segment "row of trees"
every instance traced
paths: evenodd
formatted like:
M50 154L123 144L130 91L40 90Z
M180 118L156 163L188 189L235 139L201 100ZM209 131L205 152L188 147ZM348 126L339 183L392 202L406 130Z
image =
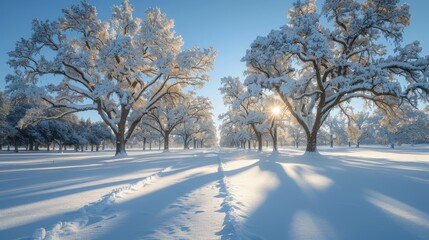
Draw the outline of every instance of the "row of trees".
M402 47L402 33L410 21L409 6L396 0L326 0L319 11L314 0L298 0L289 11L289 22L277 30L272 30L266 37L257 37L243 58L247 68L244 83L246 90L240 89L229 92L227 84L237 84L230 80L225 80L221 89L225 103L232 106L223 118L227 127L237 128L236 123L240 122L250 127L258 142L258 149L262 148L263 129L268 125L273 139L277 133L273 116L267 123L268 111L261 101L267 90L279 97L269 101L280 101L280 106L284 114L288 113L304 132L307 140L306 151L316 151L318 133L332 112L339 111L346 115L353 99L361 99L382 109L391 117L405 103L415 106L422 100L427 100L429 91L429 57L419 56L422 50L417 40ZM45 104L27 112L23 126L49 117L56 118L82 111L95 110L115 136L116 154L125 154L125 146L142 123L168 139L176 125L191 126L196 124L200 116L177 122L158 123L159 119L172 113L163 113L163 103L168 109L177 107L170 102L190 86L201 87L209 80L208 71L212 69L216 52L211 48L182 49L184 40L173 31L174 21L169 19L158 9L147 9L144 20L133 16L134 9L128 0L124 0L122 4L112 7L112 17L105 21L99 19L95 7L85 2L64 10L60 18L53 21L33 20L33 30L30 38L18 41L14 51L9 52L9 64L16 72L7 76L8 90L12 95L21 92L44 100ZM394 45L394 53L389 55L387 41ZM185 146L189 139L188 134L183 133ZM48 77L51 84L41 84Z
M48 151L58 146L59 151L66 150L67 146L71 146L77 151L89 148L98 151L100 146L104 151L106 143L110 145L116 140L108 126L103 122L92 123L88 120L79 119L75 114L69 114L59 118L48 119L58 114L56 113L46 116L47 119L30 125L22 125L26 121L26 112L31 111L43 102L36 104L36 100L31 100L22 95L11 100L0 90L0 151L4 146L9 150L18 151L18 147L24 147L28 150L39 150L39 147L45 147ZM148 117L139 124L128 145L142 144L145 151L147 143L151 147L154 141L160 147L162 138L164 150L168 152L171 134L175 143L182 144L185 149L189 149L192 142L194 148L214 146L217 141L216 132L211 113L212 108L211 103L207 98L195 96L192 92L187 94L183 93L175 95L170 95L158 103L155 108L148 113Z
M429 56L420 56L422 49L418 41L402 46L402 33L410 22L409 5L399 4L399 0L326 0L319 11L314 0L297 0L289 11L289 22L277 30L273 30L266 36L256 38L242 60L247 66L244 91L236 78L232 84L223 82L222 90L225 103L230 103L229 112L221 118L226 118L222 132L229 132L238 121L250 127L258 142L258 149L261 150L261 135L267 125L265 113L261 110L261 101L267 90L275 94L282 102L281 107L300 126L306 137L306 151L311 152L316 151L318 134L332 112L339 111L346 116L350 116L349 110L355 99L360 99L364 104L376 106L384 110L390 118L384 121L396 122L400 121L396 114L407 104L416 107L419 101L428 101L429 85ZM228 84L238 86L234 93L227 93L225 89ZM393 54L389 56L387 42L394 44ZM245 138L245 131L241 135Z
M104 151L106 143L112 142L113 136L111 132L105 124L100 122L93 123L89 120L83 120L78 118L73 114L65 116L60 119L51 119L39 122L33 125L21 126L21 122L24 118L27 111L37 106L36 102L31 100L23 95L12 99L7 98L4 93L0 91L0 151L5 145L9 151L11 147L17 152L19 147L23 146L28 150L39 150L40 146L46 147L48 151L55 148L56 145L60 151L65 150L67 146L73 146L76 151L86 149L89 145L92 151L99 150L100 145Z
M144 143L154 141L162 137L164 144L164 152L169 150L170 135L176 136L176 141L182 143L184 149L189 149L192 142L193 148L206 147L211 147L217 145L217 136L212 114L213 107L209 99L205 97L196 96L194 92L184 93L181 89L176 89L175 94L168 95L163 98L157 103L155 108L150 111L142 120L136 135Z
M280 139L280 144L298 146L306 141L306 135L304 130L288 111L279 111L282 104L278 97L266 94L250 95L247 87L237 78L226 77L221 80L222 84L221 91L223 95L225 104L229 107L228 111L220 116L222 120L220 146L249 148L254 147L261 151L264 145L272 144L276 150L276 139ZM338 109L335 114L329 116L319 130L317 141L321 144L333 146L338 145L354 145L358 148L360 144L389 144L393 148L395 144L429 143L429 106L422 110L417 109L408 104L403 104L397 111L394 118L376 107L365 107L362 111L357 111L350 107L346 109Z

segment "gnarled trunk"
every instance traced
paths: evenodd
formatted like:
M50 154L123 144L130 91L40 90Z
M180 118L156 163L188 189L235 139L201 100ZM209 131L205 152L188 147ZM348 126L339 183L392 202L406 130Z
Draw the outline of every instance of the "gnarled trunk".
M310 135L307 135L307 141L306 152L316 152L317 150L317 131L315 132L310 133Z

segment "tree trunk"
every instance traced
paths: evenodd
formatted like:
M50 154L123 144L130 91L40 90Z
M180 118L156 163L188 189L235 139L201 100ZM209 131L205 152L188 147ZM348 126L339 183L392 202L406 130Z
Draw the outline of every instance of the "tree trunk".
M103 140L102 143L102 149L104 152L105 148L105 140Z
M99 149L99 144L97 144L96 146L96 150L98 153Z
M274 128L273 141L273 151L277 152L278 150L278 143L277 139L278 141L277 136L278 138L277 133L277 123Z
M262 134L257 134L258 149L258 152L262 152L263 144Z
M393 143L391 143L390 146L391 149L394 149L395 144Z
M7 147L7 151L10 151L10 144L8 143Z
M299 141L296 141L296 148L299 148Z
M126 147L125 136L125 132L123 131L119 131L117 135L116 133L116 150L115 155L117 155L121 154L126 155Z
M333 139L333 134L330 134L330 146L332 149L334 144Z
M34 142L31 140L30 139L29 146L29 151L34 151Z
M143 136L143 151L147 150L146 149L146 141L147 141L145 136L144 138Z
M184 143L183 144L183 149L186 150L187 148L186 138L183 138Z
M169 149L169 138L170 132L165 132L164 135L164 151L168 151Z
M153 140L149 141L149 150L152 150L152 141Z
M358 139L356 146L358 149L360 147L360 143Z
M317 132L313 132L308 135L310 136L307 136L307 141L306 152L316 152L317 150Z

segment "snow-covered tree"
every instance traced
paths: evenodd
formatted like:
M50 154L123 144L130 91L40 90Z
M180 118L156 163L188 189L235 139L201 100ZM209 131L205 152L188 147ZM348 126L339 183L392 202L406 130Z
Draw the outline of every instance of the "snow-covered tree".
M180 137L182 142L183 142L183 148L185 149L189 149L190 144L193 139L192 136L194 134L198 131L198 124L197 119L191 118L186 118L181 124L177 126L178 127L174 130L174 134Z
M7 123L5 127L6 133L7 138L10 144L14 146L14 151L18 153L19 146L26 145L28 138L26 138L32 135L26 130L32 126L25 128L20 128L18 123L24 116L26 111L34 106L26 101L21 102L19 101L13 101L11 108L6 118L6 123ZM33 129L29 130L32 131Z
M265 100L264 96L262 93L254 95L250 95L248 90L238 78L229 76L221 79L221 86L219 89L221 92L225 105L229 105L232 109L236 109L236 116L234 116L236 122L240 121L244 125L249 125L256 137L258 144L258 151L262 151L263 141L263 135L264 131L268 128L269 124L269 114L267 111L264 100Z
M147 118L151 121L144 121L143 123L160 133L164 140L164 151L169 151L169 145L170 135L176 127L182 124L190 118L198 118L203 115L207 108L211 110L211 104L207 97L195 97L194 92L185 93L178 89L176 90L176 95L169 95L158 101L155 108L148 113Z
M184 145L184 149L190 149L190 143L194 140L194 148L196 148L197 142L197 137L201 144L206 139L204 138L210 136L206 134L213 129L214 125L212 118L212 113L211 113L213 109L212 104L208 98L204 97L193 97L189 94L188 98L190 97L189 107L188 111L184 117L182 122L174 129L174 134L180 137Z
M101 141L102 149L103 150L105 150L105 147L106 141L113 141L114 139L114 137L109 128L104 122L95 122L97 123L93 123L90 127L90 129L93 135L97 138L100 143ZM96 149L98 152L99 145L98 146L97 144Z
M348 120L346 131L348 137L349 143L349 147L351 142L355 142L356 143L356 147L359 148L362 140L368 133L370 125L370 112L367 110L362 111L354 112L352 108L346 109L342 108L343 112L346 116Z
M378 106L387 109L391 106L398 105L404 98L415 104L419 96L427 97L429 90L429 57L420 57L421 48L418 40L401 47L403 29L410 23L409 5L399 4L399 0L324 0L321 11L317 11L315 0L298 0L289 11L289 23L278 30L272 30L266 37L257 37L242 60L247 63L247 77L245 83L254 94L260 94L262 87L277 92L292 115L302 127L307 137L306 151L312 152L317 150L316 143L318 131L332 110L340 104L347 104L353 99L358 98L373 102ZM389 55L385 40L392 42L395 46L393 55Z
M414 108L410 105L404 104L401 108L399 112L402 116L398 126L395 132L397 142L400 144L404 143L413 144L419 142L424 142L426 138L429 134L429 126L428 122L429 116L422 111Z
M6 96L3 91L0 91L0 150L2 150L2 145L6 142L6 138L8 134L7 121L7 116L9 113L9 104L10 106L9 100Z
M63 16L53 21L34 20L31 38L18 41L14 51L9 52L9 65L15 69L15 74L7 76L10 87L19 91L25 91L25 89L13 86L40 86L40 76L48 75L54 83L45 88L52 94L40 94L51 108L68 108L62 115L94 109L111 129L116 138L116 154L125 153L125 144L145 114L155 107L156 103L172 90L173 86L202 86L209 78L206 72L212 68L215 54L212 48L202 50L197 47L183 50L183 39L173 31L174 21L169 19L157 8L148 9L145 13L145 18L141 19L133 16L134 10L128 0L124 0L122 4L112 8L112 17L106 21L100 20L95 7L84 1L80 4L63 10ZM27 120L34 121L43 118L44 112L33 110Z
M326 132L329 136L329 142L331 149L334 145L334 142L340 143L343 141L340 141L344 138L345 132L345 119L342 118L339 114L332 115L328 116L324 123L323 127L322 125L322 129L324 128Z
M211 114L204 116L204 118L200 118L197 122L198 125L193 135L193 141L194 149L199 148L216 146L218 142L218 139L215 125Z
M151 151L152 147L152 143L155 141L159 141L157 140L161 138L159 131L155 130L151 127L149 126L156 126L155 122L150 123L150 121L154 121L149 118L143 118L136 133L135 132L134 136L137 140L142 142L142 149L146 151L146 145L149 144L149 148Z
M300 143L304 141L305 141L305 134L302 128L299 124L295 124L293 125L288 125L287 129L288 129L289 136L293 139L294 144L296 148L299 148Z
M245 148L246 141L249 142L249 150L250 146L251 135L248 126L243 124L241 120L242 117L240 115L242 114L239 109L230 108L227 112L220 115L218 119L222 121L220 128L221 133L220 134L221 139L220 140L220 146L231 147Z

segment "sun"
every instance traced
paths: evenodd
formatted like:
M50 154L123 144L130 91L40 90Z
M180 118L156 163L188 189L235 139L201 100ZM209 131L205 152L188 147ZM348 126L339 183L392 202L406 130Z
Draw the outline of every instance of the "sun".
M272 108L272 113L275 115L279 115L281 111L280 107L276 106Z

